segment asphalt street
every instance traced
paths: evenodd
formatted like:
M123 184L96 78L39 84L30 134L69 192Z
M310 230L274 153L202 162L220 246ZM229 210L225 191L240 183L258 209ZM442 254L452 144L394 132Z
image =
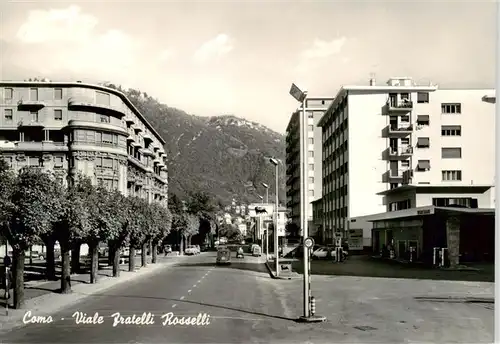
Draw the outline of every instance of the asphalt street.
M153 275L147 279L119 286L100 295L92 295L82 302L52 316L53 323L30 324L7 333L2 340L3 343L229 343L268 342L270 338L285 339L289 333L280 331L295 323L291 319L299 315L290 314L273 286L274 281L267 274L244 270L246 264L251 271L251 264L256 265L256 258L246 256L245 261L253 261L247 263L235 262L233 268L215 266L215 253L204 253L199 256L190 257L188 264L165 269L160 273ZM114 312L125 318L134 315L140 316L144 313L154 314L154 324L142 324L138 325L120 324L114 327ZM201 314L199 321L190 325L173 324L164 326L162 316L171 312L176 317L196 317ZM94 317L95 313L103 317L100 324L75 324L74 312L84 313L89 317ZM95 316L95 322L99 322L99 317Z
M338 276L334 277L314 276L312 283L312 293L316 297L318 314L326 316L329 321L318 324L299 324L294 321L302 312L301 296L302 282L297 280L272 280L258 258L246 256L244 260L234 260L230 267L215 266L215 253L204 253L198 256L189 257L180 263L133 282L122 284L99 295L94 295L52 316L53 323L28 324L3 335L1 343L176 343L343 343L447 342L466 343L491 342L493 335L493 309L491 304L448 303L416 300L422 296L493 295L493 283L417 280ZM76 312L85 313L87 317L94 318L93 324L77 323L72 316ZM188 321L190 324L163 324L162 314L171 317L170 321ZM134 313L139 319L136 324L126 324ZM114 325L114 312L117 321L126 323Z

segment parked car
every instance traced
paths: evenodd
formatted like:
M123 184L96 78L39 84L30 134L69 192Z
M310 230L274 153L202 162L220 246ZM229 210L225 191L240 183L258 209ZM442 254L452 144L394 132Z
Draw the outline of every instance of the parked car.
M55 249L54 252L55 261L56 260L60 260L62 259L61 252L59 249ZM47 252L46 251L44 252L40 252L38 258L43 261L47 259L46 258Z
M192 245L188 245L186 249L185 250L185 254L188 255L196 255L197 253L196 247Z
M172 246L170 245L165 245L164 250L164 251L166 255L172 253Z
M196 249L198 255L199 254L201 253L201 249L200 245L194 245Z
M315 259L326 259L331 251L331 249L327 247L319 247L319 248L315 250L312 254L312 258Z

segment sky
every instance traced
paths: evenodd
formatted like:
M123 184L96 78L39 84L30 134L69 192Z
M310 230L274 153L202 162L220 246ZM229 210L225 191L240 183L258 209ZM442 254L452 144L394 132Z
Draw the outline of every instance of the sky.
M349 84L367 85L373 74L379 83L385 83L390 76L410 76L417 82L434 82L443 87L494 88L496 20L495 2L383 1L145 1L138 2L124 1L51 2L33 1L3 1L0 5L0 77L4 80L21 80L32 77L45 77L57 81L111 82L143 91L168 105L198 116L233 115L263 124L283 134L291 114L299 105L289 94L290 84L294 81L312 97L334 97L340 87Z

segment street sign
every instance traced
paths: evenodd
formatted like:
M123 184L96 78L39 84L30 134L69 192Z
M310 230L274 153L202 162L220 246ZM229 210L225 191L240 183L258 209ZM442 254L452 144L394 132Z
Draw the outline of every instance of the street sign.
M249 205L249 216L252 217L269 217L273 216L274 208L274 204L266 203L254 203Z
M304 100L306 92L302 91L298 86L293 83L289 92L298 102L302 102Z
M314 239L310 237L309 237L305 239L304 242L305 247L309 249L313 247L314 245Z

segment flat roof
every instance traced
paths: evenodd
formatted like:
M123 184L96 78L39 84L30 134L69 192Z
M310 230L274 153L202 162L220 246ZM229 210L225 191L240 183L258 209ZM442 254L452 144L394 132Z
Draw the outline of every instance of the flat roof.
M420 185L408 184L410 185L405 185L392 189L385 190L376 194L379 195L387 195L396 194L404 192L411 191L415 190L416 193L458 193L483 193L492 188L494 185Z
M115 89L99 85L87 83L79 82L68 82L46 81L0 81L0 87L11 86L15 86L28 87L32 86L41 87L78 87L89 88L111 93L116 95L120 97L135 114L145 123L148 128L156 137L162 144L166 144L166 142L159 134L154 128L147 120L144 116L134 105L127 97L125 94Z
M402 210L398 211L388 212L370 215L364 220L368 222L374 222L391 220L398 219L403 219L418 218L424 216L436 214L447 214L451 215L456 214L465 214L488 215L495 215L495 208L477 208L475 209L471 208L449 207L423 206L425 207L420 207Z

